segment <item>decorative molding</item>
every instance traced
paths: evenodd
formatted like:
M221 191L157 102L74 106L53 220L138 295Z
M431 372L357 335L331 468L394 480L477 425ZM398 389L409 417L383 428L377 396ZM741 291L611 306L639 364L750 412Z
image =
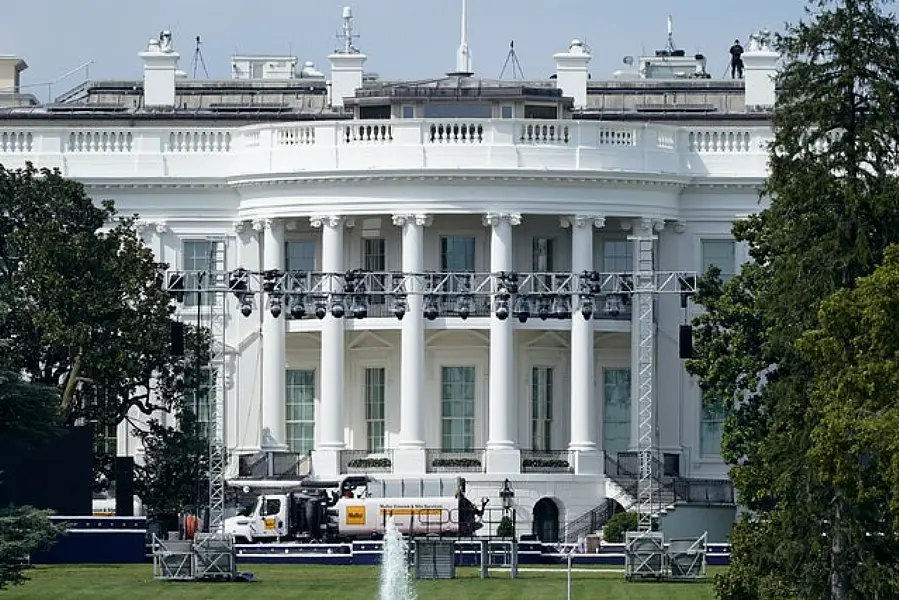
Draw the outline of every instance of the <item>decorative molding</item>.
M520 225L521 221L521 215L517 213L497 212L491 212L484 215L482 222L484 226L496 227L503 222L507 222L512 226Z
M606 223L605 217L601 215L564 215L560 217L560 226L563 228L575 227L582 228L592 225L595 229L602 229Z
M652 230L655 232L660 232L664 230L665 226L665 221L660 219L652 219Z
M169 229L166 221L157 221L154 223L156 232L158 235L162 235L168 232Z
M147 231L151 223L147 220L143 219L137 219L134 223L134 229L138 236L143 236Z
M431 226L433 222L433 218L431 215L421 214L396 214L392 216L392 221L395 226L402 227L407 224L414 224L421 227L427 227Z
M673 230L678 234L683 234L686 230L686 222L678 220L673 223Z
M402 227L411 220L411 215L398 214L394 214L392 217L392 222L394 226Z
M322 228L326 226L333 229L345 224L347 220L343 216L331 215L324 215L320 216L316 216L310 217L310 225L314 228Z
M254 231L258 232L262 232L265 228L265 223L267 219L258 218L252 220L252 227Z
M285 223L285 229L288 231L295 231L298 229L298 225L296 221L294 220L290 220Z
M233 229L236 234L241 234L245 232L247 228L247 221L237 220L233 222Z

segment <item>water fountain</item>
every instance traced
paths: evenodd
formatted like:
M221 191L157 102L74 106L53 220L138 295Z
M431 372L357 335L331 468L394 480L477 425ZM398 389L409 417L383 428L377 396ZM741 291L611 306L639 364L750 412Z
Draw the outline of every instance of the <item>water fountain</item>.
M380 579L380 600L416 600L416 595L410 579L407 557L407 545L395 523L393 517L389 517L386 524Z

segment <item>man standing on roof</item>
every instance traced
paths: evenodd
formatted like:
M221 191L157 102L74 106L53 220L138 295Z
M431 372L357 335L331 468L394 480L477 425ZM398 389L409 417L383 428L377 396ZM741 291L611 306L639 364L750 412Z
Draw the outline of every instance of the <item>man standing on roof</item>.
M733 44L730 48L729 52L731 56L731 75L732 79L737 78L737 74L742 80L744 67L742 57L744 50L738 39L735 39Z

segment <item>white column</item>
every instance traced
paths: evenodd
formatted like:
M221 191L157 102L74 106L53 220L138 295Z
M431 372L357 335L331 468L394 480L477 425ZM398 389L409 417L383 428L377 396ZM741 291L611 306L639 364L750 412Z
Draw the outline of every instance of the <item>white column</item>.
M285 449L286 430L285 419L286 402L285 398L286 388L285 378L286 358L286 329L284 317L273 318L268 308L268 297L260 297L259 309L262 313L262 338L263 342L262 363L262 432L261 447L268 450ZM285 269L284 250L284 223L277 219L262 219L253 222L254 229L263 231L263 253L262 266L264 270L281 270Z
M517 430L515 380L515 355L513 321L511 317L503 321L491 314L490 320L489 375L487 469L488 473L520 473L520 454L517 448ZM494 275L500 272L509 272L513 270L513 244L512 227L521 223L521 215L505 213L488 213L483 222L491 227L490 258L490 270Z
M573 299L570 340L570 358L571 370L570 403L571 433L569 450L575 452L574 461L577 474L602 473L602 463L599 456L586 457L586 454L597 454L597 417L594 373L594 324L592 319L585 319L578 308L578 299ZM562 218L571 227L572 241L572 272L578 275L585 271L594 271L593 255L594 229L604 227L604 217L578 215Z
M262 342L259 333L267 313L267 307L263 298L257 297L251 299L253 310L248 318L239 313L239 306L235 299L230 299L234 310L237 333L237 339L234 347L240 348L236 363L236 375L234 385L236 391L235 408L231 419L227 421L234 449L238 453L258 451L261 445L262 435L262 379L259 373ZM243 268L251 272L261 271L261 248L260 233L264 228L264 224L261 220L253 223L237 221L234 226L240 242L235 267Z
M426 396L424 381L425 359L425 336L423 316L423 299L420 294L421 282L416 278L407 278L412 274L419 274L424 272L424 227L430 225L431 219L426 215L395 215L392 222L402 228L402 269L407 277L406 315L401 323L401 386L400 409L400 437L397 449L394 453L395 472L423 474L425 470L425 414Z
M329 298L327 315L321 322L320 386L320 410L316 417L317 436L319 441L313 467L318 475L335 476L339 474L339 452L346 448L344 432L345 425L344 380L345 331L343 319L334 317L330 312L331 302ZM341 216L322 216L310 218L312 227L322 228L322 272L336 276L345 272L344 261L344 227L347 221ZM333 289L335 280L326 281L326 289Z

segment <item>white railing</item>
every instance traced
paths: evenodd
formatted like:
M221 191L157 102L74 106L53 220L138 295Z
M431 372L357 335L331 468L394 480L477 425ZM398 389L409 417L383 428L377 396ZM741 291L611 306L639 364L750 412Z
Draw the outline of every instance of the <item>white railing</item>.
M449 119L333 121L253 125L244 127L162 128L146 126L95 129L34 126L0 127L0 163L11 168L30 160L39 166L59 166L68 177L115 177L127 172L132 177L249 177L276 172L331 172L339 170L481 169L604 172L683 176L764 177L766 173L767 146L772 134L769 126L707 127L574 120Z

